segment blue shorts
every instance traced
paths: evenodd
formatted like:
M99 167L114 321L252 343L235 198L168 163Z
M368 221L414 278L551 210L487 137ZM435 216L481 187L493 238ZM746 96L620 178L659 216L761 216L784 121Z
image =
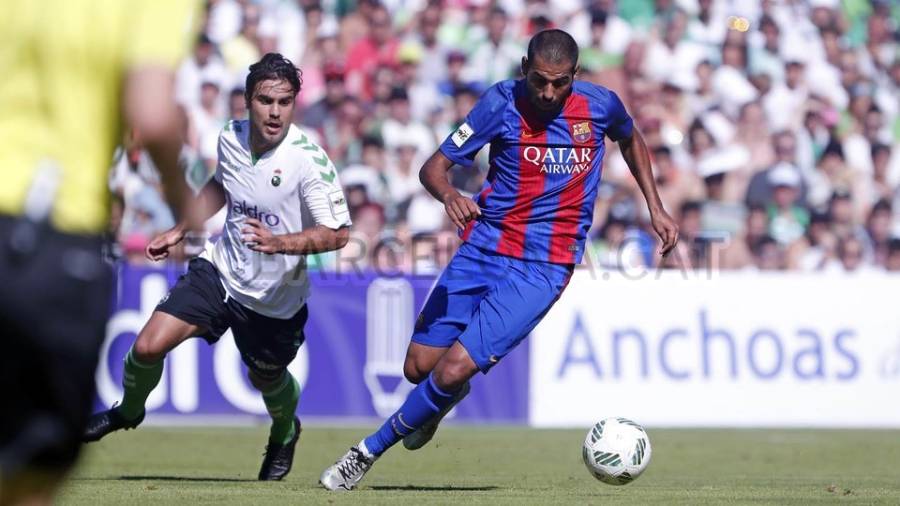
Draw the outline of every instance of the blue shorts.
M449 347L457 340L462 344L481 371L485 373L514 348L541 320L563 292L574 270L574 266L519 259L485 250L464 242L437 282L417 320L412 342L437 347Z
M295 357L299 348L305 339L303 329L308 316L308 310L306 304L290 319L278 319L265 316L252 311L226 295L219 273L212 263L202 258L195 258L190 261L188 271L181 277L156 309L205 330L201 336L212 345L230 328L243 361L256 375L266 379L277 379Z

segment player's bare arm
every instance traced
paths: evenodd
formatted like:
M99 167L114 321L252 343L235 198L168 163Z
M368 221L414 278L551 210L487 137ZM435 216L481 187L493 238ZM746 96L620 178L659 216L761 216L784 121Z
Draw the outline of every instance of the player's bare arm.
M242 232L244 241L252 250L268 254L304 255L328 252L343 248L349 240L349 227L334 229L321 225L296 233L290 234L274 235L259 219L247 218Z
M456 227L463 230L468 222L481 215L481 211L474 201L460 194L449 182L448 173L454 163L438 150L426 161L419 173L420 182L433 197L443 203L447 214Z
M146 257L153 261L159 261L168 257L170 248L178 244L184 239L186 231L193 228L190 224L194 219L198 223L202 223L214 215L225 205L226 199L224 189L215 179L211 179L203 188L199 194L195 197L190 205L191 213L194 217L184 219L173 228L154 237L148 245L145 251Z
M129 70L124 81L124 91L123 114L128 125L135 130L159 170L166 198L176 216L198 225L202 223L192 216L191 193L178 162L182 146L179 125L180 121L174 100L174 71L166 66L143 65Z
M622 155L639 186L646 201L651 215L651 224L663 243L659 250L660 255L665 256L675 247L678 237L678 226L665 210L658 193L652 172L648 149L640 133L635 127L631 136L623 139L618 142Z

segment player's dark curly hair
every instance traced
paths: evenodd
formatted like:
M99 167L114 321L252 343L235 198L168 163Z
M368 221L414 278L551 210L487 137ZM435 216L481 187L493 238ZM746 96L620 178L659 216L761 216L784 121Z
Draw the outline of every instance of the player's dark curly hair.
M288 59L278 53L267 53L257 62L249 66L249 72L246 78L246 82L244 94L248 105L251 100L255 87L260 81L271 80L285 80L290 84L295 96L300 91L302 84L302 71L298 68Z
M539 32L533 36L529 42L527 50L527 58L529 62L533 62L535 57L540 56L542 60L552 64L565 63L571 63L574 68L578 61L579 48L573 37L565 31L557 29L547 29Z

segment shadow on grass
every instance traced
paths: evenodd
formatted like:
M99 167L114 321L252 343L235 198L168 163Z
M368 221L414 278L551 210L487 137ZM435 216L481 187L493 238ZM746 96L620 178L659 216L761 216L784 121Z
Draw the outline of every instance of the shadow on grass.
M499 490L501 487L493 486L454 486L450 485L446 486L422 486L406 485L402 486L382 485L375 485L367 488L380 491L486 491Z
M128 481L161 481L184 482L254 482L259 480L247 478L210 477L178 476L146 475L147 476L138 475L136 476L121 476L113 479Z

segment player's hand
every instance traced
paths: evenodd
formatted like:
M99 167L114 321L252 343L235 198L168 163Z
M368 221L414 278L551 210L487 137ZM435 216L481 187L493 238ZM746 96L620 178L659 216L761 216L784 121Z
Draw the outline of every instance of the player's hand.
M170 248L178 244L184 239L185 233L181 227L176 227L154 237L147 246L145 250L145 256L152 261L159 261L168 257Z
M663 243L659 250L659 254L664 257L676 246L678 238L679 230L677 225L671 217L662 209L657 212L651 214L651 224L652 226Z
M460 229L465 229L468 222L475 219L481 215L481 211L477 204L472 200L454 191L444 199L445 210L447 214L456 227Z
M246 218L242 230L242 240L251 250L268 254L283 253L285 250L284 240L279 236L273 234L263 223L256 219L250 218Z

